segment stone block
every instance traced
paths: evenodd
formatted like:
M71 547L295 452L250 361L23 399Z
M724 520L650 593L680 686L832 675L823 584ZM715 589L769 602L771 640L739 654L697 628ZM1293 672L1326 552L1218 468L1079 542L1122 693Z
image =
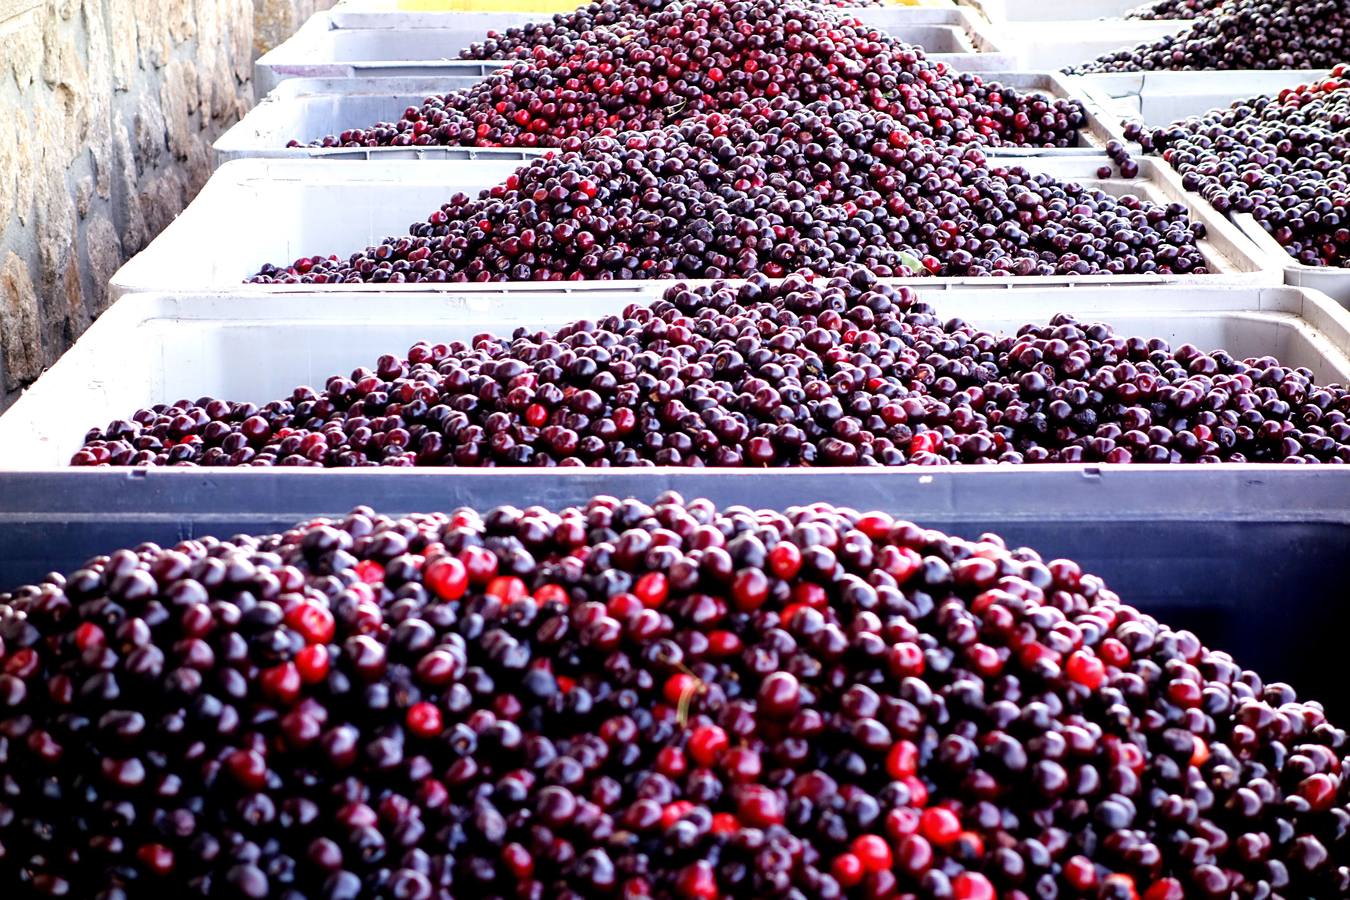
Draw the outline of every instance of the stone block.
M99 314L109 306L109 281L124 259L123 245L112 223L105 214L98 212L91 217L85 230L86 252L89 263L89 273L94 292L91 301L94 314Z
M89 213L94 191L94 177L86 174L78 179L75 186L75 205L77 213L81 219L87 218Z
M138 48L139 44L137 20L135 13L136 0L106 0L108 15L108 27L114 85L118 91L128 91L134 82L139 65Z
M39 305L27 265L18 255L11 251L6 256L0 271L0 350L4 358L4 383L6 390L13 391L35 379L43 369L42 347L39 330Z

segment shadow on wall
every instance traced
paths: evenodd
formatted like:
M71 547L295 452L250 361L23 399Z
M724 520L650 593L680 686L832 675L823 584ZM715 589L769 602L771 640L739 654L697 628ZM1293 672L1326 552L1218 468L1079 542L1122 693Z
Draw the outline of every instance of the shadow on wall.
M146 245L196 194L212 170L211 142L253 104L252 63L261 52L290 35L309 15L332 5L333 0L0 0L0 410L71 344L108 303L107 281L119 265Z

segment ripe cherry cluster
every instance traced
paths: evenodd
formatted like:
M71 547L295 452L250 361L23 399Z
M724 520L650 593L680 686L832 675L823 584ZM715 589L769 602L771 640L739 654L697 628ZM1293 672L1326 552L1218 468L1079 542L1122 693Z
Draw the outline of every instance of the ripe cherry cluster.
M348 466L815 466L1049 462L1350 462L1350 396L1342 386L1318 386L1306 369L1289 369L1270 357L1240 361L1225 352L1119 335L1104 325L1079 323L1066 316L1001 337L957 320L945 322L906 288L881 284L865 269L825 282L793 276L773 285L761 275L740 286L673 287L653 307L631 306L621 315L574 323L553 333L519 330L508 338L481 335L468 344L416 344L405 357L383 356L375 367L331 378L320 392L306 386L266 406L204 398L146 409L89 433L73 465Z
M392 519L361 508L341 519L309 521L276 535L141 546L94 558L78 570L0 596L0 879L21 896L314 898L716 900L735 897L1163 900L1350 896L1347 735L1312 704L1127 604L1074 562L1007 548L995 535L968 542L889 517L818 504L775 513L665 495L652 504L599 496L580 508L466 510Z
M1250 213L1299 263L1315 266L1350 266L1350 80L1350 66L1338 65L1327 79L1268 96L1255 97L1149 132L1135 124L1126 135L1140 141L1146 150L1161 155L1181 173L1185 189L1198 192L1221 212Z
M252 280L262 283L413 282L746 277L758 271L773 277L798 270L827 274L848 263L866 264L880 274L1003 275L1202 273L1207 264L1195 240L1204 233L1182 204L1158 205L1131 195L1120 197L1015 167L991 166L979 149L915 140L911 131L882 113L855 110L840 101L804 104L780 99L755 101L731 116L708 113L658 131L595 138L572 150L540 157L474 199L460 193L404 235L344 258L316 256L262 269Z
M1336 66L1350 57L1350 5L1343 0L1227 0L1195 16L1193 26L1153 42L1115 51L1066 70L1074 74L1146 70L1319 69Z
M832 101L888 114L910 133L949 143L1074 147L1087 116L1081 103L984 83L978 76L956 73L925 58L923 51L827 7L775 0L689 0L650 11L586 8L550 23L509 32L465 51L472 58L518 60L473 86L408 107L399 121L346 130L317 140L311 146L481 146L578 148L587 137L619 131L649 131L712 111L731 114L754 99L782 97L803 102Z
M1128 19L1154 20L1163 19L1193 19L1222 5L1226 0L1154 0L1127 11L1124 17Z

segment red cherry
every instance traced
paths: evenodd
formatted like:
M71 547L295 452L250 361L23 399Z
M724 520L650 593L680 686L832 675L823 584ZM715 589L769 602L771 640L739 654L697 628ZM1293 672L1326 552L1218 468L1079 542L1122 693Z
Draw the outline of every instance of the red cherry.
M737 808L738 820L751 827L762 828L782 824L785 816L784 806L776 792L767 786L756 784L749 784L739 788Z
M894 524L894 517L882 512L872 511L861 516L854 526L869 538L875 541L881 540L887 536Z
M1090 653L1084 650L1078 650L1071 654L1066 662L1065 671L1071 680L1092 690L1099 688L1104 680L1105 667L1102 661Z
M556 584L545 584L536 589L533 595L536 602L541 605L549 603L560 603L564 605L570 605L570 597L566 589Z
M362 560L355 564L352 569L355 575L363 582L367 584L376 584L382 582L384 577L384 567L374 560Z
M323 681L327 677L329 669L329 658L327 648L318 644L305 647L296 654L295 665L302 681L307 684L316 684Z
M892 745L886 759L886 771L893 779L900 779L916 774L918 767L918 747L909 740L901 740Z
M146 869L155 875L163 876L171 872L174 866L175 859L173 851L164 845L157 843L149 843L141 846L137 851L137 858Z
M495 554L482 547L472 546L466 548L459 553L458 558L463 565L470 583L475 584L486 584L498 573L499 562Z
M722 812L713 815L710 830L716 834L733 834L741 829L741 825L739 821L733 814Z
M298 604L286 617L287 624L302 636L307 644L325 644L333 640L336 629L332 613L325 607L314 601L310 600Z
M657 771L669 777L680 777L688 771L688 763L684 752L681 748L674 746L666 746L659 751L655 759L654 766Z
M925 672L925 659L923 651L918 645L910 642L902 642L892 645L887 654L887 661L891 671L896 677L919 677Z
M794 602L806 607L817 609L824 609L828 604L828 596L824 587L816 583L807 581L800 581L793 587L792 598Z
M657 608L666 600L668 593L668 585L666 576L658 572L650 572L643 575L634 585L633 592L646 608Z
M1143 895L1143 900L1185 900L1186 894L1181 882L1173 878L1162 878L1152 884Z
M1190 759L1190 765L1194 767L1202 767L1209 759L1211 754L1208 744L1198 735L1193 736L1194 747L1192 755Z
M722 757L722 767L732 782L746 783L758 780L763 768L761 757L757 751L742 747L736 747L728 750Z
M867 872L873 873L890 869L893 861L892 852L890 847L883 837L872 834L867 834L858 837L851 843L850 849Z
M887 834L896 841L918 832L921 820L921 814L919 810L907 807L899 807L888 812L885 821Z
M922 808L927 804L929 793L926 785L916 776L912 776L907 778L901 779L909 791L911 804L915 807Z
M1097 886L1098 878L1095 865L1086 856L1077 855L1072 857L1064 863L1063 872L1065 878L1071 886L1080 891L1089 891Z
M983 874L972 872L961 872L952 881L952 895L955 900L996 900L997 895L992 885Z
M101 627L91 622L84 622L75 629L74 640L77 649L82 653L94 646L102 646L106 638Z
M732 585L731 598L737 608L746 612L752 612L760 608L768 597L769 589L769 582L763 571L755 568L743 569L736 574Z
M944 847L956 840L962 830L959 818L950 810L940 807L932 807L923 812L920 827L923 835L934 844L940 847Z
M952 844L951 852L960 859L977 859L984 856L984 839L979 833L972 831L963 831Z
M720 894L713 868L707 861L699 860L683 869L677 879L676 888L680 895L688 900L718 900Z
M459 599L466 592L468 581L465 566L455 557L441 557L425 567L423 576L426 586L440 599L449 601Z
M1107 663L1118 668L1123 668L1129 665L1131 658L1129 651L1122 642L1114 638L1106 638L1101 643L1098 649L1099 656Z
M852 888L861 882L866 872L862 862L856 854L850 852L842 854L835 858L831 866L831 873L841 886L845 888Z
M709 653L715 656L730 656L739 653L743 648L743 643L738 635L733 632L724 630L715 630L708 634L708 647Z
M490 596L496 597L504 605L509 605L529 595L525 584L520 578L512 576L500 576L492 578L487 587L485 593Z
M785 540L775 545L769 552L767 559L769 569L777 578L789 579L797 575L801 566L801 553L799 548L789 541Z
M922 558L918 552L909 547L888 546L882 548L878 555L878 565L901 584L908 580L922 565Z
M1334 804L1339 786L1339 780L1334 776L1323 773L1316 773L1305 778L1298 786L1297 790L1299 795L1307 801L1314 812L1325 812Z
M716 761L720 753L729 746L729 739L726 733L721 727L714 725L705 725L694 729L691 733L687 748L689 754L698 765L706 767L712 766Z
M432 703L423 701L416 703L407 710L406 720L409 730L419 737L429 738L441 733L443 726L443 718L439 709Z
M1139 900L1134 881L1130 876L1122 874L1112 874L1105 879L1103 885L1104 889L1114 889L1113 897L1123 893L1132 900Z
M921 835L916 834L905 837L898 846L897 862L900 869L904 872L914 876L918 876L929 869L932 865L934 853L930 842Z
M530 405L525 412L525 420L527 424L533 427L541 427L547 422L549 415L549 411L545 406L536 403Z
M673 706L677 706L686 701L696 693L700 685L699 679L687 673L677 673L668 677L663 688L663 695L667 702Z
M694 804L687 800L677 800L668 804L662 809L661 820L662 827L668 829L676 824L694 808Z
M226 758L226 767L238 783L249 791L259 791L265 786L266 782L267 769L265 761L261 754L253 750L238 749L232 752Z
M503 848L501 856L503 862L511 872L513 877L519 882L527 882L532 879L535 867L533 857L526 847L514 841Z
M297 667L293 662L287 662L262 670L258 681L264 693L282 704L291 704L297 699L302 685L301 677Z

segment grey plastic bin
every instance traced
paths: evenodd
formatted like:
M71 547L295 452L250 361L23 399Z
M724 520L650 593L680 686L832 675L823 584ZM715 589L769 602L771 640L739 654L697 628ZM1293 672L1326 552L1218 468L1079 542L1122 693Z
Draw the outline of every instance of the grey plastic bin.
M0 585L15 586L54 570L69 571L96 554L148 540L168 545L190 537L272 531L317 514L338 515L361 503L392 513L510 504L563 506L599 494L652 498L669 489L720 503L780 508L820 500L867 509L880 509L970 538L991 530L1047 556L1074 558L1126 599L1176 627L1187 627L1271 680L1288 680L1305 696L1324 701L1333 715L1350 713L1350 695L1343 690L1343 641L1350 624L1343 565L1350 543L1350 473L1338 467L1291 467L1067 469L1042 474L997 466L958 471L893 470L881 472L789 470L774 474L571 470L474 471L451 479L418 472L221 472L209 470L111 471L0 475Z

